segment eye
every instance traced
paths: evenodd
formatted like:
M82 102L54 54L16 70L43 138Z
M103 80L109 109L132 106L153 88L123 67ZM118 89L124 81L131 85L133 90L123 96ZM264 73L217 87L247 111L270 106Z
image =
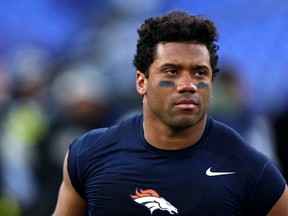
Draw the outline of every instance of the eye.
M165 72L165 73L169 75L177 75L178 73L176 69L167 69L163 71Z
M196 71L195 74L196 76L200 76L201 77L206 75L207 73L204 71L202 70L198 70L200 71Z

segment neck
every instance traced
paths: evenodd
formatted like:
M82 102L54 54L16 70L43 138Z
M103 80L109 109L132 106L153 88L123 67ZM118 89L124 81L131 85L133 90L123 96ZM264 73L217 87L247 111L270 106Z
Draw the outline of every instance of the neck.
M143 126L144 130L144 136L147 142L153 146L160 149L167 150L178 150L186 148L191 146L197 143L203 135L206 124L206 116L191 127L183 129L174 129L167 126L160 122L155 122L155 118L152 122L149 118L144 118Z

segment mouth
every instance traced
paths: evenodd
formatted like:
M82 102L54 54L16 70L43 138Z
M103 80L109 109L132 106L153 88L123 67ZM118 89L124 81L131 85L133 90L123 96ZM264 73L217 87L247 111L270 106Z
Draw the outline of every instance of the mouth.
M194 109L198 106L198 104L195 100L189 99L183 99L185 100L181 100L177 102L176 101L176 105L175 103L176 107L177 107L181 109L189 110Z

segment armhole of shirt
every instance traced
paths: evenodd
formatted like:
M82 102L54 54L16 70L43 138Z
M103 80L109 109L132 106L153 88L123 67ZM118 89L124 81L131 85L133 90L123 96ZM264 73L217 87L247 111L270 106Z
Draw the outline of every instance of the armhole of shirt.
M86 133L76 139L70 144L69 149L67 163L67 169L70 179L72 185L79 195L84 199L86 199L85 186L85 181L84 183L82 168L83 170L83 164L87 160L89 160L90 159L85 157L86 155L85 152L89 152L91 147L91 142L96 143L102 138L107 130L107 128L99 128ZM83 157L80 162L80 157L81 157ZM83 163L82 159L85 159Z
M85 192L82 182L81 177L79 171L79 154L83 140L83 138L79 138L75 140L70 144L69 149L67 161L67 168L68 174L70 178L71 183L74 188L79 195L84 199L86 199Z
M273 207L282 195L285 188L286 182L279 170L273 162L274 161L268 160L265 164L259 176L258 175L257 183L255 186L254 195L253 193L254 200L253 205L256 209L255 208L255 213L257 213L257 215L266 215Z

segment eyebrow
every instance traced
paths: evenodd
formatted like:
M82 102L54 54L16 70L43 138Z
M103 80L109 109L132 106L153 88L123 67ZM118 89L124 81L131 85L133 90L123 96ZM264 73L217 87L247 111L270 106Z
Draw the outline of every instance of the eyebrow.
M176 68L182 68L184 67L180 64L168 63L166 63L162 65L161 64L161 68L167 68L171 67Z
M205 65L198 65L195 67L192 68L196 70L202 70L200 69L204 70L202 69L206 70L209 70L209 67Z
M182 69L183 67L184 66L180 64L170 63L166 63L162 65L161 64L161 68L166 68L167 66L167 68L171 67L173 68ZM190 68L193 70L209 70L209 67L205 65L197 65Z

